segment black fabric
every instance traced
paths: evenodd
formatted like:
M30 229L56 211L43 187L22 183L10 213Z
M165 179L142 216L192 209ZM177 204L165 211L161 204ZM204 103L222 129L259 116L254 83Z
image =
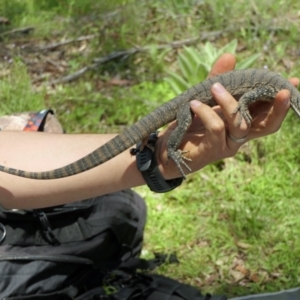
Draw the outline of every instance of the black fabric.
M155 274L148 274L138 273L130 274L120 271L116 271L111 274L111 278L106 278L103 285L107 288L96 288L89 291L76 298L76 300L94 300L98 299L105 300L227 300L226 296L222 295L208 295L210 294L203 295L198 289L188 285L180 283L180 282L164 276ZM109 293L106 291L110 289L116 292Z
M0 248L0 299L13 300L39 299L54 300L180 300L225 300L225 297L202 295L198 289L175 280L159 275L147 273L163 263L178 263L176 256L156 254L153 260L144 260L137 257L141 250L146 216L146 205L141 197L129 190L66 205L42 210L24 211L0 211L0 222L2 226L3 239Z
M93 300L97 299L108 300L224 300L228 299L224 295L214 296L208 294L204 295L196 288L189 285L183 284L176 280L157 274L146 274L152 269L159 266L164 263L179 263L175 255L166 255L156 254L155 258L147 261L143 259L135 258L130 259L130 261L122 264L119 269L109 273L103 278L102 288L98 287L87 292L75 299L78 300ZM137 270L147 271L147 273L138 271Z
M54 295L62 297L73 297L79 293L78 289L91 285L91 279L99 277L95 284L101 283L101 273L98 269L108 270L115 269L127 258L138 255L142 245L143 233L146 217L146 207L143 199L129 190L40 211L0 211L0 222L6 230L6 235L0 246L0 299L24 299L25 295L31 299L36 299L47 296L55 300ZM93 276L96 269L97 277ZM76 286L80 281L80 286Z

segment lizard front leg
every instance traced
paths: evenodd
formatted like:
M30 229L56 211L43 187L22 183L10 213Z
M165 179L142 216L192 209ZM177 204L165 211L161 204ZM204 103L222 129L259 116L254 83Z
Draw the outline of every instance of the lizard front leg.
M232 115L240 111L240 115L238 120L237 127L239 127L241 123L243 118L246 122L248 126L250 126L252 121L252 117L251 116L248 108L250 104L260 100L260 101L264 101L269 102L273 101L276 95L277 91L272 87L260 87L262 88L257 88L249 91L244 94L239 100L239 102L237 108L233 111Z
M167 147L168 159L172 159L175 163L183 177L186 178L185 174L182 167L183 166L191 172L191 169L184 160L190 161L192 160L184 156L184 152L178 148L183 138L189 127L192 122L192 114L189 103L186 103L181 106L178 109L176 120L177 120L177 126L171 134L168 140Z

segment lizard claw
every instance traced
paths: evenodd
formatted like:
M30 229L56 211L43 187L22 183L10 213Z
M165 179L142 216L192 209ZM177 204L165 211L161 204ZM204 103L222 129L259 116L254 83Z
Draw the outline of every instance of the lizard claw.
M243 103L238 103L237 107L233 112L232 114L240 113L238 119L238 121L236 127L238 127L241 125L243 118L249 127L250 126L252 121L252 118L249 111L247 106L243 105L241 104Z
M190 151L183 151L179 149L175 150L177 151L172 150L168 152L168 159L170 159L171 158L174 162L182 175L183 178L186 179L186 176L183 170L182 166L183 166L188 170L191 172L192 171L191 169L186 162L187 161L193 161L189 158L184 156L183 154L188 152Z

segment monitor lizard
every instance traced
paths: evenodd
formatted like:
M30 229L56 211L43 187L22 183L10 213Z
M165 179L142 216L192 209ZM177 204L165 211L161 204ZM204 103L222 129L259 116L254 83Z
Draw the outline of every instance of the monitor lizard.
M183 167L190 169L179 147L182 139L192 120L189 101L196 99L212 107L217 105L211 94L211 88L212 84L219 82L239 101L237 107L233 113L240 112L238 126L243 118L250 127L252 119L248 109L248 105L259 100L266 101L273 101L277 92L283 89L289 90L291 94L291 107L300 118L300 93L292 84L277 73L269 71L265 69L248 69L246 70L237 70L228 72L205 80L162 105L126 129L114 138L85 156L74 162L60 168L48 171L39 172L35 172L20 170L0 165L0 170L10 174L27 178L38 179L53 179L71 176L89 170L106 162L137 143L146 140L150 134L165 125L176 119L177 121L177 126L170 136L167 147L168 157L172 159L176 164L185 179L185 174Z

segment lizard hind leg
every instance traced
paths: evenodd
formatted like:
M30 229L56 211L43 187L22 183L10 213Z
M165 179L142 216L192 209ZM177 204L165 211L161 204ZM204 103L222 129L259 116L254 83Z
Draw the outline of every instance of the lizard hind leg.
M273 101L277 92L273 87L261 87L259 88L253 89L249 91L242 95L242 96L239 100L237 107L233 112L232 114L236 114L238 112L240 113L237 124L238 128L242 122L243 118L244 119L249 127L251 126L252 118L248 108L250 104L258 101L262 101L269 102Z
M193 115L190 109L190 103L186 103L178 108L176 120L177 120L177 126L170 135L167 145L168 159L172 159L176 165L184 179L186 177L182 167L184 167L191 172L191 169L186 162L192 160L188 158L183 155L189 151L183 151L178 148L183 138L189 127L192 122Z

